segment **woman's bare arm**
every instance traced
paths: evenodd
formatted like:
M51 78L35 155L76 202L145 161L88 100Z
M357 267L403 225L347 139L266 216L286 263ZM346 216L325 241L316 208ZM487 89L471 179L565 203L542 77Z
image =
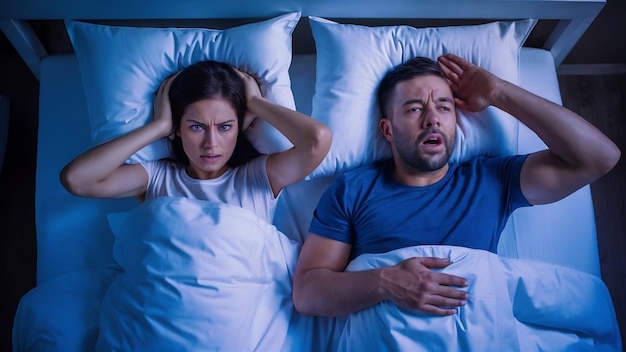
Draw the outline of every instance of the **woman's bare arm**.
M124 162L133 154L150 143L158 139L169 135L172 131L171 109L169 103L168 94L169 88L174 76L164 81L159 89L154 103L155 107L155 120L127 134L92 148L74 159L63 168L60 175L61 182L68 191L79 196L105 198L138 197L144 194L148 180L148 176L144 168L140 165L125 165Z
M283 152L271 155L267 162L267 171L274 195L278 194L283 188L302 179L318 166L329 151L332 139L332 133L328 127L312 118L299 112L270 102L262 97L257 82L250 75L240 72L246 86L248 109L250 113L263 119L280 131L294 146Z

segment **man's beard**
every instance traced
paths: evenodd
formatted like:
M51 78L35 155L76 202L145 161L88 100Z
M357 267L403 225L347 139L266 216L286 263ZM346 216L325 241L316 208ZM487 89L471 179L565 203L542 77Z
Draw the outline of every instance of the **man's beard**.
M410 140L405 133L399 131L393 125L394 139L394 144L401 160L408 166L416 171L423 172L427 172L439 170L446 165L450 158L455 146L456 138L454 134L450 139L439 131L435 129L429 130L421 134L416 141ZM423 139L427 134L434 133L432 132L438 133L442 138L445 149L445 154L431 157L424 157L419 152L419 146L423 143Z

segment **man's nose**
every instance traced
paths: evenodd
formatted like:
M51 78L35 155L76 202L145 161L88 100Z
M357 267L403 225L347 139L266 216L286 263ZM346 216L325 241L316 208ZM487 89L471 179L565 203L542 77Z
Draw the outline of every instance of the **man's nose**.
M424 109L423 128L429 128L434 126L438 126L440 125L440 121L437 110L433 107L427 107Z

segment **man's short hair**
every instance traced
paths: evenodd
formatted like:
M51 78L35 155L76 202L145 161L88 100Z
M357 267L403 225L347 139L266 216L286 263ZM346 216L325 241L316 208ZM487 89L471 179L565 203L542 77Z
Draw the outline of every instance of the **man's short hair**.
M434 75L445 79L445 76L437 62L427 57L415 57L403 63L398 65L387 72L378 86L377 95L377 99L381 115L383 118L387 117L387 108L390 96L398 83L412 79L415 77L427 75Z

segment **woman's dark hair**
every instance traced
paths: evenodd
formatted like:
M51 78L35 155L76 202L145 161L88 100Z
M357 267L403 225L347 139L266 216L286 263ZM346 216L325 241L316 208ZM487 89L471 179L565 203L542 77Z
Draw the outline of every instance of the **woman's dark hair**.
M182 70L170 85L169 96L172 113L172 123L177 132L180 128L182 116L189 105L201 100L221 97L227 99L232 105L237 115L239 131L235 148L233 154L227 163L231 167L239 166L256 157L260 154L251 144L242 131L242 126L247 108L244 82L233 68L227 64L220 62L209 60L195 63ZM172 145L174 156L177 162L188 164L189 160L183 148L181 138L175 135Z
M377 100L382 118L383 117L387 117L388 113L387 109L390 97L394 89L398 83L412 79L417 76L434 75L445 79L445 75L441 70L438 63L429 58L423 57L414 57L406 62L396 66L386 73L379 85L377 91Z

